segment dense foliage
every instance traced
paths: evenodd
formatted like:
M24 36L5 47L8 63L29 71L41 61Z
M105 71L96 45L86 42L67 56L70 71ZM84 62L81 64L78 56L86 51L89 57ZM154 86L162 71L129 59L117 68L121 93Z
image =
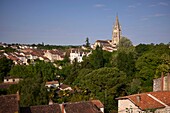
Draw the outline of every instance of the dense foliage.
M170 48L168 44L140 44L134 47L129 39L123 38L120 45L118 51L108 52L104 51L99 47L96 48L96 50L92 50L92 54L83 58L83 62L79 63L76 59L71 65L67 56L64 61L56 61L55 64L62 66L62 69L57 69L52 63L40 62L27 66L23 66L17 65L13 67L10 72L11 76L24 78L25 79L15 86L11 86L8 93L12 93L19 90L21 95L21 106L26 106L42 104L47 104L50 98L55 102L59 103L71 101L80 101L94 99L99 99L105 106L106 113L117 111L117 101L115 98L122 96L138 93L152 91L152 85L153 79L161 76L161 73L167 74L170 70ZM44 86L46 81L53 80L56 78L56 74L61 76L58 80L73 87L74 92L64 91L59 91L59 89L52 88L48 93ZM0 62L1 67L9 67L1 63ZM6 73L2 75L4 76L10 71L7 69Z
M12 66L13 66L13 64L12 60L10 60L5 57L4 57L0 59L0 82L2 82L5 76L7 76L9 72L10 71Z
M71 65L63 67L63 71L62 69L61 72L66 77L65 82L73 87L76 86L75 90L80 93L69 94L69 96L62 98L66 101L76 101L94 99L99 99L105 104L106 112L110 112L117 109L117 100L114 99L120 96L123 96L138 93L152 91L153 79L160 77L162 72L165 74L170 71L170 50L169 45L163 44L156 44L158 45L150 44L140 44L135 47L130 44L132 43L127 43L120 46L118 50L111 53L104 51L99 47L96 48L96 50L93 50L91 55L83 59L83 62L79 63L75 60L75 62ZM67 73L65 73L66 71L67 69Z
M37 61L39 62L35 62L35 64L27 65L17 65L12 68L10 72L10 75L14 77L27 78L31 78L36 76L41 73L43 80L44 81L54 80L56 76L56 70L55 66L51 63L47 62L49 63L45 63L44 61Z

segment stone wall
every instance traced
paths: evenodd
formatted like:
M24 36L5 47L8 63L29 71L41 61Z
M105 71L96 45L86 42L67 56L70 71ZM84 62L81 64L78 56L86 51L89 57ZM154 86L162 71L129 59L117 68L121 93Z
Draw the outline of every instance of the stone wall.
M170 91L170 75L169 72L167 76L162 76L161 78L155 79L153 81L153 91Z

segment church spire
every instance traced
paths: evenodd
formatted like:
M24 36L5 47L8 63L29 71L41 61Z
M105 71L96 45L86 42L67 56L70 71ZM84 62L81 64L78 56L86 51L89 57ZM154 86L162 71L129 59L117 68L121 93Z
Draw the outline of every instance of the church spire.
M120 29L119 19L118 18L118 14L116 17L115 27L116 26Z
M113 27L112 34L112 42L114 45L118 45L120 40L121 30L121 28L119 22L118 15L116 15L116 19L115 23Z

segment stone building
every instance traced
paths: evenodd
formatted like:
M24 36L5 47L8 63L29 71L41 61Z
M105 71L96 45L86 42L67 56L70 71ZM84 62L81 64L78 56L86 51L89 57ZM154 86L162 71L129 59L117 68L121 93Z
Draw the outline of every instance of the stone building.
M168 73L167 76L165 76L162 74L163 75L159 78L153 80L153 91L170 91L170 73Z

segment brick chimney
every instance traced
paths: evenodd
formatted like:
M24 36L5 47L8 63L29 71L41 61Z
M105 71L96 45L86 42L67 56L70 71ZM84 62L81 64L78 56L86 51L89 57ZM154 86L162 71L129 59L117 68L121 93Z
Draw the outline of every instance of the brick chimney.
M61 113L67 113L65 111L64 104L65 103L61 104L60 105Z
M49 105L52 105L53 103L52 99L49 100Z
M165 90L164 89L164 75L162 71L161 78L161 91Z
M170 91L170 73L168 73L167 76L167 90Z
M20 99L19 91L17 91L16 95L17 93L17 100L19 103Z

